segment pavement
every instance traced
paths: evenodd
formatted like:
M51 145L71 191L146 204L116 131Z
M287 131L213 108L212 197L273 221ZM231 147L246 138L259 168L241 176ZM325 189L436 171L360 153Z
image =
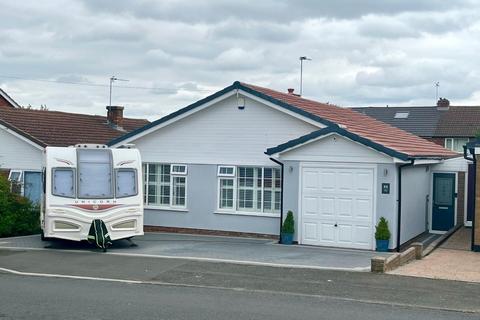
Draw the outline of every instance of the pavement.
M424 259L415 261L390 272L391 274L418 277L474 282L480 283L480 253L470 251L470 241L471 229L467 228L461 228L456 232L443 244Z
M370 251L291 245L280 245L272 240L248 238L209 236L176 234L168 233L147 233L143 236L134 238L135 247L125 240L115 242L106 254L128 256L166 258L175 258L204 261L286 267L341 270L358 271L370 271L370 259L374 256L390 254ZM46 250L60 250L76 252L81 251L91 251L95 252L100 251L87 243L66 241L59 240L43 242L37 234L32 236L0 239L0 248Z

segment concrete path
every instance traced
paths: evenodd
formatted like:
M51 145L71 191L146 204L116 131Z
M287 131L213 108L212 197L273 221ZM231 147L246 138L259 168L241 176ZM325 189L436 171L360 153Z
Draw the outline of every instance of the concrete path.
M470 229L465 228L461 228L454 234L443 244L429 255L422 260L418 260L392 271L391 274L431 278L475 282L480 282L480 253L470 251Z
M148 233L144 236L135 238L136 247L131 247L127 241L121 241L115 242L113 247L109 249L108 254L132 256L176 258L205 261L229 262L233 263L304 268L361 271L369 271L371 257L380 253L369 251L299 246L290 246L280 245L271 240L244 238L205 236L161 233ZM39 236L26 236L28 237L8 238L0 239L0 248L15 248L20 249L24 248L48 250L87 251L99 251L88 244L65 241L42 242Z

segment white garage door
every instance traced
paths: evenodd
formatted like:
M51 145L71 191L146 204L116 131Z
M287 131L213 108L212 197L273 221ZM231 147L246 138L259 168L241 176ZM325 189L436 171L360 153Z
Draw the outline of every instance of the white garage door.
M303 244L366 249L373 249L373 194L374 178L373 169L352 168L305 167L302 169L301 224L301 240Z

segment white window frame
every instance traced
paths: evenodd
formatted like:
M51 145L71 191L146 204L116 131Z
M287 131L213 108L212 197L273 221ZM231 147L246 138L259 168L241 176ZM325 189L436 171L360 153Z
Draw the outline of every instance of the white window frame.
M218 177L236 177L236 167L234 166L218 166L218 171L217 173ZM222 168L231 169L232 169L232 173L231 174L227 173L221 173L221 169L224 169Z
M264 206L264 168L281 169L277 167L251 166L247 166L241 165L238 166L218 166L217 175L217 190L216 213L223 214L245 215L250 216L279 217L281 209L277 212L265 211ZM240 167L244 167L261 168L260 173L261 171L261 211L247 211L238 209L238 176L237 176ZM220 208L221 194L221 179L232 179L234 183L233 184L234 191L233 194L233 208ZM234 167L234 175L230 175L220 174L220 167ZM258 201L257 196L255 191L252 200L254 203ZM253 184L257 183L256 178ZM280 189L281 192L281 186Z
M171 164L170 167L170 174L177 175L187 175L187 165L181 164ZM183 170L181 171L173 171L174 166L179 168L183 167Z
M8 181L12 182L16 182L20 183L22 182L23 174L23 170L10 170L8 178ZM17 179L16 180L12 180L12 178L11 178L13 173L19 173L19 175Z
M455 150L455 141L462 140L466 140L467 144L469 142L469 138L463 137L459 137L455 138L451 137L452 138L445 138L444 145L445 148L455 152L462 153L463 153L463 150ZM450 144L450 147L447 145Z
M77 182L78 184L77 176L77 172L76 168L68 167L54 167L52 169L51 188L50 192L52 196L73 199L77 197ZM73 193L71 196L67 196L56 193L55 193L54 189L56 184L55 183L55 172L58 171L63 171L71 171L73 176L73 182L72 180L73 188Z
M145 172L142 173L143 177L146 177L147 181L143 181L143 188L145 188L145 200L144 204L146 208L162 210L184 211L188 211L187 207L188 199L188 165L184 164L172 164L166 163L146 162L141 166L145 165ZM149 194L148 195L149 177L149 165L170 165L169 192L169 205L150 204L148 200ZM174 177L185 177L185 205L173 205L174 201L173 197L174 195ZM183 171L172 172L172 169L174 166L179 167L184 167ZM160 187L160 184L157 185Z

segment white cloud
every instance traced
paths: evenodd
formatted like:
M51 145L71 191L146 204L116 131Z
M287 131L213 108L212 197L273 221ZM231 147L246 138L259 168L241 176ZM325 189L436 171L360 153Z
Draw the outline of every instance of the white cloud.
M396 0L388 1L367 0L307 1L171 1L82 1L54 0L45 2L12 0L3 2L0 14L0 86L22 104L38 106L45 103L50 109L103 114L108 100L108 78L113 75L129 79L128 83L116 83L113 103L126 105L126 115L155 119L195 101L238 80L269 86L283 91L290 87L299 88L299 55L306 55L314 59L305 63L304 76L304 94L308 97L341 105L434 104L434 81L441 81L440 93L455 103L479 104L480 63L477 57L480 47L480 5L475 1ZM29 81L4 76L106 85L100 87ZM120 86L142 87L155 89L124 88Z

